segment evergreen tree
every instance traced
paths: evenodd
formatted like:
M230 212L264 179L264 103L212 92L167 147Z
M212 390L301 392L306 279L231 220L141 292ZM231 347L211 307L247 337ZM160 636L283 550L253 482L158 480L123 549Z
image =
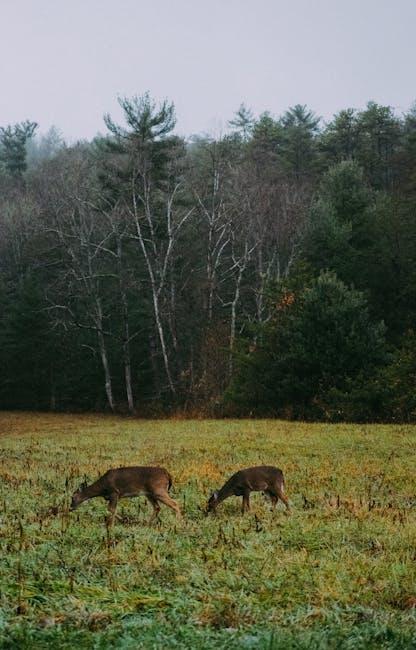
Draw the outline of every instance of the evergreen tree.
M265 111L254 124L252 130L251 137L248 148L249 155L262 169L271 165L275 166L278 164L281 152L281 148L283 143L283 127L278 121L273 119L269 113Z
M247 108L243 102L235 113L234 118L228 123L242 139L243 141L247 141L250 136L255 122L254 117L252 111L248 108Z
M3 316L0 322L0 356L1 360L0 387L1 401L6 408L21 408L44 409L50 406L51 371L54 355L47 314L44 310L44 304L39 286L33 277L27 276L11 295L7 295L3 290Z
M349 288L332 273L327 272L322 274L298 294L282 289L277 298L272 320L259 335L259 345L252 351L238 356L239 369L229 393L229 400L254 412L292 415L296 417L316 417L342 420L344 413L338 412L340 402L334 399L334 394L342 394L344 403L357 384L363 386L363 377L370 377L373 370L383 363L386 354L383 322L375 323L371 321L367 303L362 293ZM354 415L358 419L362 416L362 412Z
M338 163L344 160L353 160L356 158L358 145L359 133L357 114L355 110L352 108L340 111L328 125L322 135L320 146L330 164Z
M373 102L369 102L365 111L359 112L357 120L357 127L359 134L359 143L356 158L365 171L367 177L372 186L378 189L385 189L392 188L395 181L395 173L394 160L401 137L401 129L400 122L395 116L391 107L379 105Z
M306 233L304 245L306 258L318 272L322 269L334 270L342 280L362 288L365 283L369 251L373 243L370 216L370 207L372 203L372 195L365 183L362 171L357 164L351 161L344 161L328 169L321 182L318 196L312 208L309 227Z
M11 176L20 178L26 170L27 143L34 133L37 127L37 123L28 121L13 125L15 126L0 127L0 161L3 165L5 169Z
M306 106L298 104L287 111L282 117L281 122L283 129L282 158L283 162L287 169L293 173L298 177L305 176L312 176L316 170L317 160L317 142L316 138L318 131L320 120L311 110L308 110Z

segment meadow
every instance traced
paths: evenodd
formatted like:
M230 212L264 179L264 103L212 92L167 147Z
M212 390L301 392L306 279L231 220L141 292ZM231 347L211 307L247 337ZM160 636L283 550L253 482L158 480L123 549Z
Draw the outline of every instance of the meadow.
M258 648L265 649L386 648L416 648L416 427L404 425L325 425L266 420L143 420L91 415L64 415L0 412L0 644L1 648ZM172 495L185 511L183 521L177 521L172 511L162 506L159 522L148 525L151 508L144 497L121 500L118 511L122 519L110 530L106 525L106 505L103 499L90 500L73 513L67 511L71 495L85 478L91 482L110 467L151 463L167 467L174 479ZM292 511L288 516L280 503L273 514L270 503L260 494L251 494L251 513L241 516L241 499L227 499L214 515L205 516L206 498L233 472L242 467L265 463L283 468Z

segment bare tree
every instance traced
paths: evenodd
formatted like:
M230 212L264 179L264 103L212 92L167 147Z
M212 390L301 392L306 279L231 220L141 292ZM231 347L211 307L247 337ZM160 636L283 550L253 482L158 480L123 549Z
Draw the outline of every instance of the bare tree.
M183 147L178 138L167 137L175 125L174 106L165 101L158 108L148 95L129 99L125 98L120 100L128 128L117 126L108 115L105 122L126 158L126 190L124 194L125 207L131 216L135 227L135 233L131 235L138 244L143 256L151 290L154 318L169 389L172 394L177 394L170 361L166 328L170 326L175 347L177 343L174 331L172 314L175 310L175 288L171 272L173 255L182 228L195 209L186 205L185 190L181 166ZM168 318L164 319L164 308L168 314Z
M241 219L245 223L248 230L249 247L253 252L254 278L250 279L251 289L254 293L256 312L250 316L260 323L269 317L265 311L265 289L272 282L287 276L291 267L300 251L300 243L304 230L308 208L310 203L311 189L308 181L296 179L280 170L278 166L271 170L258 169L255 161L249 160L236 171L233 192L235 210L239 210Z
M108 243L114 234L104 227L106 223L97 218L98 214L90 202L91 189L88 183L89 170L87 158L80 149L63 158L60 165L55 160L48 178L48 182L39 188L46 232L59 247L61 255L60 263L61 271L55 283L49 290L50 311L57 319L61 319L60 313L63 309L67 321L78 328L94 331L104 375L105 392L110 410L115 411L115 403L107 342L107 338L112 335L105 327L106 316L104 311L103 300L106 285L117 280L117 276L105 261L109 250Z
M241 288L243 277L254 249L255 245L249 248L248 237L239 243L243 244L243 249L237 253L234 231L232 234L232 249L231 256L233 263L232 269L234 280L234 287L233 296L231 302L229 303L231 307L230 326L229 351L229 377L232 377L233 365L233 356L235 344L236 332L237 309L239 304L241 292Z
M230 242L230 213L226 195L227 175L227 160L221 146L221 142L203 142L198 149L199 158L204 161L199 160L198 170L193 170L191 177L192 192L195 199L198 211L205 226L205 283L206 289L204 303L208 323L212 323L215 293L217 288L218 272Z

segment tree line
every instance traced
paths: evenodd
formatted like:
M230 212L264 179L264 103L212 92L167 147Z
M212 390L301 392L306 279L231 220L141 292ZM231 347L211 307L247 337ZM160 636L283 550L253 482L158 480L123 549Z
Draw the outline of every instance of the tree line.
M121 125L105 115L106 134L68 146L55 128L39 138L35 121L0 127L0 402L2 409L107 410L152 415L179 411L219 416L270 416L330 420L414 420L416 415L416 361L414 328L416 305L416 108L398 117L391 108L370 102L364 110L344 109L325 125L307 106L295 105L278 118L267 112L257 117L242 104L222 137L196 136L186 139L175 136L175 109L169 101L158 104L148 95L119 99L123 116Z

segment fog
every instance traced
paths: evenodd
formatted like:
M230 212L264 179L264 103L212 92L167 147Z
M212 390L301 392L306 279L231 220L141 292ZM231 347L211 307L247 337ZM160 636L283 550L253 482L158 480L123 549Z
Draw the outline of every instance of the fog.
M104 127L101 115L108 111L119 117L117 95L141 94L147 90L157 99L167 97L175 103L178 116L178 131L183 134L207 131L220 132L242 101L258 114L267 109L277 115L293 104L305 103L325 119L345 105L361 108L370 100L394 106L400 114L415 100L414 79L416 3L412 0L351 0L347 3L339 0L299 0L295 3L279 0L212 0L208 3L197 0L154 0L150 3L139 0L71 0L2 0L0 7L2 37L0 42L2 91L0 102L0 124L12 123L28 118L37 121L43 133L54 123L68 139L89 138Z

